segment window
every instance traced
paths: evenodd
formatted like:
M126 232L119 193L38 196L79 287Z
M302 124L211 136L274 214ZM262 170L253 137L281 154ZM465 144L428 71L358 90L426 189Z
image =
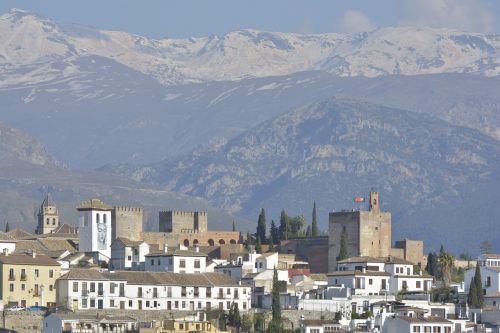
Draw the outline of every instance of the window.
M39 277L39 269L35 269L34 274L36 279L37 278Z
M198 302L198 309L201 309L202 307L202 302Z
M158 298L158 290L155 286L153 289L153 298Z
M26 276L26 271L25 269L21 269L21 277L20 277L22 281L25 281L27 277Z
M160 263L160 259L157 260L157 264L159 267Z
M82 282L82 295L85 296L88 294L87 287L87 282Z
M411 271L410 267L407 267L407 275L411 275Z
M53 291L53 285L49 285L49 291Z
M151 266L154 266L154 259L151 259L150 262Z
M138 255L138 249L136 248L134 248L134 255Z
M127 258L128 261L131 261L132 259L131 255L130 257L129 255Z
M211 288L209 287L210 288L206 288L206 296L207 298L211 297Z
M421 288L421 281L416 281L416 288L419 289Z
M14 271L15 270L11 268L10 270L9 268L9 280L12 281L15 279Z
M56 220L54 217L52 223L54 225L56 225Z
M226 302L227 308L228 309L232 308L231 307L231 302L229 301Z
M173 258L169 258L168 261L168 263L171 267L173 264Z
M12 284L9 284L9 290L10 292L14 292L14 284L10 283Z
M199 296L199 287L194 287L194 296L197 297Z
M167 289L167 297L172 297L172 288L170 285Z
M98 213L96 213L96 222L99 223L100 223L100 214Z
M231 288L227 288L226 294L229 295L231 295Z
M73 282L73 292L78 292L78 282Z
M110 283L110 293L113 294L115 293L116 285L115 283Z
M106 223L107 221L107 215L105 214L103 214L103 223Z
M404 289L408 289L407 281L405 280L403 281L402 282L402 288Z
M21 290L24 291L25 291L25 284L22 284L21 286Z
M49 271L49 278L53 278L54 276L54 272L51 268Z
M368 279L369 285L373 285L373 279L369 279L369 281Z
M91 299L90 302L90 308L95 308L95 299Z
M82 308L87 308L88 306L88 302L86 298L83 298L81 301L82 304Z
M112 298L109 302L109 306L111 307L115 307L115 300L113 299Z
M186 267L186 263L184 259L181 259L179 263L179 267L181 268L185 268Z
M486 287L491 287L491 277L489 276L488 275L486 283Z
M150 301L146 301L146 307L149 308L150 306Z
M186 288L184 285L181 290L181 296L184 297L186 296L187 292Z
M184 330L184 324L180 323L179 325L179 329L182 330Z
M175 301L174 305L174 309L175 307L176 309L180 306L179 305L178 301Z
M95 284L96 283L92 282L90 284L90 292L95 292Z
M186 307L186 302L184 301L182 301L182 308L185 309Z
M247 308L247 303L245 302L243 302L243 309L246 310Z
M137 292L138 297L142 297L143 293L142 292L142 287L138 287L138 294Z
M418 333L422 332L420 330L420 326L414 326L412 332L414 333Z
M132 308L133 306L133 301L131 300L129 300L129 308Z
M195 260L194 263L194 268L200 268L200 260Z

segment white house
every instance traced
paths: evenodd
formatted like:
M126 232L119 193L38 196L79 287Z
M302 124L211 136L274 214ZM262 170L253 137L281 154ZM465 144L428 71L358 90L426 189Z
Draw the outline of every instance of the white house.
M98 260L108 262L111 256L111 215L112 207L97 199L90 199L76 208L80 212L79 225L79 251L84 252L94 252L99 254Z
M441 317L432 316L424 317L415 316L411 317L407 316L396 316L392 317L387 317L384 322L383 333L388 333L454 333L453 324L452 322Z
M214 271L226 274L236 279L240 279L248 274L252 274L264 272L268 270L273 270L274 268L278 268L279 262L279 256L278 252L259 254L254 251L251 253L239 253L231 254L231 262L226 264L215 266Z
M150 247L145 241L133 241L129 239L119 237L112 242L111 247L111 257L109 265L110 269L119 270L145 270L145 265L146 255L150 253Z
M2 232L0 232L0 253L12 253L15 251L16 245L16 241L13 237L6 233Z
M328 281L328 285L343 285L346 287L351 289L353 295L384 295L390 292L389 286L390 274L384 271L369 271L364 268L361 270L345 270L333 272L327 274Z
M408 261L394 257L384 257L380 258L366 257L353 257L337 262L337 268L338 272L346 271L355 272L365 272L364 275L372 275L372 284L370 284L370 278L368 278L368 284L363 284L363 278L359 276L359 282L355 280L357 286L361 286L361 289L365 289L369 293L376 293L376 289L380 287L379 291L388 292L395 294L402 290L409 292L420 292L425 293L431 290L433 277L426 275L414 273L414 267L412 263ZM349 287L354 288L352 282L344 284ZM388 278L381 278L383 272L387 273Z
M43 333L50 333L77 332L88 333L92 332L106 333L127 332L135 330L139 328L139 324L136 319L127 316L97 315L93 315L78 313L54 313L44 318L43 323Z
M482 282L483 292L486 297L485 299L488 304L498 306L500 298L500 255L496 254L484 254L478 257L478 262L480 266L480 271ZM476 267L466 270L464 274L465 292L468 293L470 288L470 283L475 275Z
M338 321L332 320L300 320L300 329L301 333L318 333L335 332L344 331L342 325L337 322Z
M57 304L73 310L98 309L166 310L184 310L188 311L217 309L228 310L234 302L240 310L248 310L251 306L251 288L240 285L232 279L220 273L207 273L193 274L162 272L121 271L102 271L86 269L73 269L57 280Z
M153 251L145 256L145 271L163 272L186 273L190 274L206 272L207 255L199 251L199 247L196 245L194 250L190 250L186 247L181 245L175 248L168 248L166 244L163 251Z

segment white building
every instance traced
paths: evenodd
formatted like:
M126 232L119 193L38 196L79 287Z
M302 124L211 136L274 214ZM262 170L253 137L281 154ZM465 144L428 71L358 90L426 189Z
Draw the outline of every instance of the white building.
M500 255L496 254L483 254L477 259L480 266L480 271L482 282L483 292L487 298L486 300L490 305L499 306L498 300L500 299ZM465 293L468 293L470 288L470 284L475 274L476 268L474 267L465 271L464 275Z
M16 245L16 241L13 237L6 233L2 232L0 232L0 253L12 253L15 251Z
M118 316L102 315L98 316L94 315L70 313L54 313L44 318L43 323L43 333L50 333L76 332L87 333L123 333L138 329L139 325L136 319L125 316Z
M454 333L453 324L452 322L443 318L434 316L422 317L413 316L415 317L403 316L395 316L393 317L387 317L384 323L383 332L388 333Z
M362 270L352 270L338 271L327 274L328 281L328 285L334 286L337 285L342 285L351 289L351 293L355 295L384 295L390 293L389 285L390 277L389 273L382 271L368 271L364 269Z
M98 199L91 199L78 206L77 209L80 213L79 226L79 251L84 252L95 252L99 253L99 260L102 261L108 262L111 256L111 215L112 207L104 203Z
M168 248L166 244L163 251L155 251L150 253L145 256L145 271L162 272L169 272L180 273L195 274L206 272L207 255L199 251L199 247L195 246L195 250L189 250L188 248L181 245L175 248Z
M264 272L268 270L272 270L279 267L279 256L278 252L259 254L254 251L250 253L241 253L231 254L231 261L230 263L217 266L214 269L215 272L220 272L239 280L248 274L252 274Z
M72 310L99 309L166 310L183 310L188 311L217 309L228 310L234 302L242 312L251 308L251 288L240 285L230 278L220 273L209 273L191 274L130 271L117 271L113 272L84 269L73 269L57 280L57 304Z
M415 274L413 268L413 264L405 260L393 257L378 258L368 257L353 257L337 262L337 272L329 273L335 278L335 273L344 272L349 272L348 278L336 279L341 283L351 288L361 289L358 293L370 293L374 294L387 291L392 294L396 294L403 290L407 292L419 292L426 293L431 290L433 277L421 274Z
M109 265L110 269L117 270L144 270L145 266L146 255L150 253L150 247L145 241L135 241L125 238L119 237L112 242L111 247L111 259Z

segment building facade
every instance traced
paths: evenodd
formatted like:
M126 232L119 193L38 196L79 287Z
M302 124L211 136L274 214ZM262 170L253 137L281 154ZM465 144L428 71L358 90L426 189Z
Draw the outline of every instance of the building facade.
M111 227L112 229L112 239L123 238L128 239L132 241L136 241L141 240L141 234L143 230L143 219L144 213L143 208L139 207L125 207L121 206L119 207L115 206L112 211Z
M54 306L56 301L56 289L55 291L56 280L60 275L60 264L56 261L47 256L38 255L34 252L31 254L6 254L0 255L0 272L1 282L0 297L2 301L2 308L17 305L25 307L34 306Z
M159 232L182 233L195 233L206 232L208 229L208 216L207 212L201 211L190 212L186 211L178 211L173 210L169 211L159 211Z
M166 272L197 274L206 272L207 255L199 251L199 247L195 247L195 250L190 250L182 246L177 248L169 249L166 245L163 251L153 252L145 256L145 271Z
M94 270L74 269L57 279L57 304L72 310L101 309L163 310L173 310L188 311L217 309L224 310L229 310L234 302L239 309L244 311L250 309L251 292L249 287L239 285L232 279L222 274L216 273L185 274L171 273L124 271L111 272Z

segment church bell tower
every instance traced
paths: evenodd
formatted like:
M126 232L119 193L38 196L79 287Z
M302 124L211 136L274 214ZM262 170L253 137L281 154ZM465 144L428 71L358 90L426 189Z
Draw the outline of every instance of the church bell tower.
M59 227L59 217L57 208L49 192L47 194L40 207L38 214L38 225L36 229L36 234L47 234L52 232Z

